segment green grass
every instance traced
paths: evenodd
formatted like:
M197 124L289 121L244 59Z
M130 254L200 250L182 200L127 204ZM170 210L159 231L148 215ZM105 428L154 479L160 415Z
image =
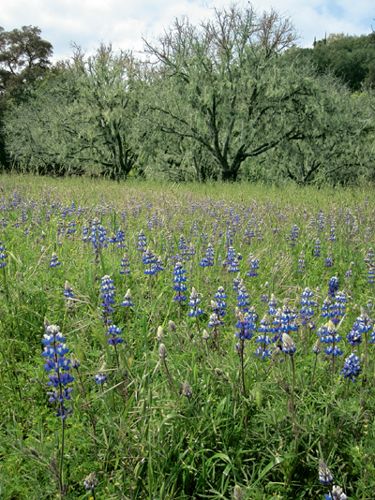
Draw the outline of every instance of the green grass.
M144 182L113 183L101 180L1 176L0 181L0 240L6 249L6 267L0 270L0 497L7 499L55 498L59 496L58 477L61 446L61 421L48 401L47 373L43 370L42 343L45 321L59 325L72 355L80 362L79 374L75 371L71 406L74 412L66 420L63 472L66 499L89 498L82 481L93 471L99 480L94 492L99 499L136 498L147 499L232 498L235 485L246 499L322 498L329 491L318 481L318 462L323 458L350 499L372 499L375 486L374 412L375 346L364 346L352 347L345 339L363 306L373 318L374 287L367 282L368 265L364 260L374 241L375 192L367 190L276 188L245 184L167 185ZM255 357L256 339L245 341L244 366L246 393L242 390L240 362L235 346L237 296L232 283L238 273L229 273L223 266L229 239L243 258L239 262L240 271L259 321L269 310L264 298L274 294L280 307L287 303L298 312L301 293L305 287L313 289L318 306L314 319L319 328L328 320L320 316L320 308L327 295L328 280L336 274L347 297L346 313L339 327L343 352L333 365L322 353L317 356L311 351L318 335L302 325L294 334L296 378L293 384L291 359L274 348L272 359L264 361ZM173 268L181 234L196 253L183 262L187 272L187 297L194 286L200 295L204 314L196 320L188 317L188 307L173 302ZM101 315L100 280L106 273L113 278L116 289L114 323L123 329L124 343L118 346L119 368L113 347L108 345ZM125 232L125 250L109 242L95 261L92 245L82 241L83 228L89 225L97 217L111 237L119 227ZM211 312L210 304L219 285L227 292L227 311L216 348L212 338L202 340ZM150 250L162 258L165 270L155 276L146 276L136 241L141 230L145 233ZM345 357L354 351L362 359L362 372L355 384L343 379L341 372ZM211 269L198 266L209 241L215 248L215 264ZM156 336L158 327L163 326L167 367L163 365ZM247 277L249 255L259 258L259 277ZM119 305L129 288L135 307L127 311ZM129 256L131 275L119 274L123 253ZM67 280L77 297L69 303L62 294ZM98 371L109 376L102 388L93 380ZM294 247L288 238L294 224L300 231ZM62 265L53 269L48 266L54 251ZM321 242L321 258L312 256L317 237ZM191 388L191 397L184 396L181 386L186 381ZM331 254L334 266L327 269L323 260ZM317 219L322 210L325 228L319 230ZM76 222L76 234L67 234L71 220ZM329 241L331 226L335 226L336 242ZM305 262L304 272L297 271L301 254ZM167 327L170 320L176 323L175 331Z

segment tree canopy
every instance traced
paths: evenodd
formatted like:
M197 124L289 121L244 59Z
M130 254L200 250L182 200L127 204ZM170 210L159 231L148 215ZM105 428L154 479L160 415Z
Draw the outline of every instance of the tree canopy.
M149 60L137 60L130 52L115 53L110 46L101 45L95 54L87 56L77 49L70 60L51 65L52 45L41 38L40 29L31 26L9 32L0 29L0 109L2 151L1 163L10 158L14 168L60 175L71 174L103 175L116 179L137 175L176 180L199 180L218 179L234 181L240 178L277 182L287 179L299 184L318 183L346 184L375 178L374 169L374 34L357 37L333 35L315 43L312 49L298 49L292 22L273 10L259 15L249 4L246 8L234 6L213 11L212 18L197 25L190 22L188 18L178 19L156 42L144 41Z

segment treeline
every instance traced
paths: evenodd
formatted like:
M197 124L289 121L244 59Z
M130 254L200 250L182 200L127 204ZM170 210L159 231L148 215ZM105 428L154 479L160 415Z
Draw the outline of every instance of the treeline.
M130 53L115 53L110 46L100 46L95 55L87 56L77 49L70 60L51 65L52 45L41 38L39 28L27 27L9 32L0 29L0 160L4 168L56 175L98 175L118 179L134 176L174 180L217 180L234 181L238 179L278 182L288 179L300 184L349 184L375 180L375 33L358 37L335 35L314 43L312 50L295 46L295 33L290 21L273 11L259 15L251 8L232 7L214 12L213 18L197 26L185 19L179 20L155 43L145 42L147 58L137 59Z

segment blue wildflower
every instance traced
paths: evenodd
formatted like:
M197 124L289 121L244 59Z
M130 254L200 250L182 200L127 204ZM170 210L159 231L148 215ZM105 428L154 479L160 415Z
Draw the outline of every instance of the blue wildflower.
M243 281L241 279L241 283L239 285L237 293L237 306L244 311L247 311L250 304L249 295L246 289L246 287Z
M0 269L5 267L7 263L6 261L7 257L7 254L6 249L3 243L1 241L0 243Z
M120 274L123 275L129 275L131 274L130 267L129 259L127 255L128 254L124 254L121 260L120 265Z
M365 312L361 312L363 313L356 319L350 332L348 333L347 338L348 342L353 346L361 344L363 335L367 335L371 330L372 327L370 318Z
M131 290L129 289L128 289L125 295L123 300L120 305L123 307L134 307L134 304L132 300Z
M115 288L113 280L110 276L106 275L101 278L101 294L102 304L101 302L102 310L102 318L105 325L111 324L112 320L112 316L114 311L115 297Z
M71 399L70 395L72 390L70 386L74 379L70 372L71 368L71 360L65 357L69 350L65 344L65 338L57 325L49 325L46 328L42 341L44 348L42 355L46 360L44 367L49 376L48 386L53 389L48 392L49 398L49 402L57 405L57 414L55 415L65 419L71 411L66 405L66 401Z
M217 305L217 310L213 311L216 312L221 319L226 315L226 309L227 305L226 304L226 300L227 296L223 287L219 286L216 293L215 294L215 301Z
M59 262L58 257L56 253L52 253L52 254L49 266L51 268L55 268L61 265L61 262Z
M256 258L251 255L250 255L248 260L249 264L249 270L246 274L250 277L257 277L258 275L259 263L259 259Z
M146 250L147 244L147 239L143 231L141 230L138 235L137 245L137 249L141 252L143 252Z
M302 325L306 325L310 323L314 315L314 309L317 305L317 303L314 299L314 294L309 288L305 288L301 295L300 304L301 306L299 315L300 314Z
M191 317L197 317L203 314L203 310L199 307L201 300L195 288L193 286L190 296L189 304L190 308L188 315Z
M347 378L353 382L355 382L357 378L361 371L361 369L359 357L352 353L345 359L344 366L341 372L344 378Z
M316 257L320 257L321 253L321 244L320 239L316 239L315 242L313 253L313 256Z
M343 351L336 345L341 341L341 336L338 334L332 321L330 321L325 325L318 329L317 333L320 339L320 342L326 346L324 349L325 354L333 358L339 356L343 355Z
M209 243L207 247L205 255L201 260L199 265L202 267L209 267L214 265L214 250L213 246Z
M106 382L107 378L107 377L104 373L100 372L99 373L95 375L94 379L97 385L102 385Z
M121 328L113 324L108 327L107 332L106 334L108 338L107 341L109 345L113 345L115 346L118 344L123 342L123 338L121 336L122 332Z
M65 299L71 299L75 298L75 294L74 294L73 290L68 282L69 281L66 281L64 287L64 291L63 291Z
M337 291L338 291L339 285L339 281L338 277L334 276L330 278L328 285L328 295L333 298L334 298Z
M185 302L187 298L184 293L187 289L186 282L187 280L186 275L186 271L183 266L181 262L177 262L174 267L173 276L173 289L176 293L173 300L179 303Z

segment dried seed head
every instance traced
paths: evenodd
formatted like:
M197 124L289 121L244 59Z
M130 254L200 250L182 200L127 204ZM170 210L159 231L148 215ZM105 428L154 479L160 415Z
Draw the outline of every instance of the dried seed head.
M182 383L180 391L181 394L189 399L192 397L192 389L189 383L185 381L185 382Z
M233 491L233 500L241 500L244 498L244 494L242 489L240 486L236 485L235 484Z
M320 339L316 339L318 340L315 342L312 351L313 349L313 353L317 355L320 354L321 350L320 343Z
M332 484L333 480L333 476L330 470L326 464L323 460L319 460L319 467L318 471L319 475L319 482L325 486L328 486Z
M86 490L86 491L90 491L92 492L94 490L98 483L95 472L91 472L84 480L84 486Z
M164 331L162 326L160 326L157 328L157 332L156 337L158 342L161 342L163 338L164 334Z
M169 320L168 323L168 328L171 332L175 332L177 328L175 322L171 320Z
M165 360L167 357L167 351L165 345L162 343L160 343L159 348L159 356L161 360Z
M207 330L205 328L202 333L202 339L205 341L209 340L210 336Z
M289 354L291 355L295 353L296 349L295 343L288 333L283 333L282 336L282 349L284 353Z

